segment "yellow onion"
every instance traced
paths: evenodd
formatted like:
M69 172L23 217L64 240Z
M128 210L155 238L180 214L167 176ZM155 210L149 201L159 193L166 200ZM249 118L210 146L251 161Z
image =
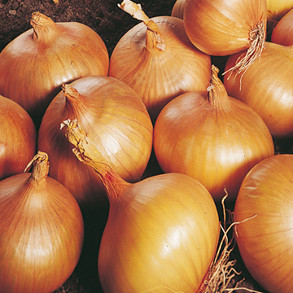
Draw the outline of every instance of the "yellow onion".
M88 132L107 163L124 179L131 182L139 180L143 173L149 160L152 147L152 139L153 127L145 106L134 90L122 82L111 77L99 76L91 76L81 78L69 84L63 86L63 90L53 99L46 111L39 130L38 149L47 152L51 159L50 176L59 181L73 193L81 206L88 207L97 204L104 208L107 203L103 187L95 172L90 168L79 162L72 153L72 147L59 129L62 122L67 119L78 119L82 127Z
M268 25L268 29L270 32L273 28L278 22L289 10L293 8L293 0L266 0L267 6L267 17Z
M208 0L186 0L183 19L187 35L193 44L199 49L209 55L221 56L234 54L248 48L248 52L246 56L239 61L236 68L241 72L260 55L265 41L266 33L266 27L267 17L266 4L265 0L240 0L230 1L216 0L212 1Z
M142 10L140 6L128 0L124 0L120 6L124 10L129 13L135 18L143 21L132 28L122 37L116 45L111 56L110 61L109 75L121 80L128 84L139 94L146 106L153 121L155 120L162 107L169 101L179 94L193 90L203 90L208 86L211 61L209 56L201 52L194 47L187 38L182 20L171 16L160 16L149 19Z
M250 66L243 75L239 74L231 69L241 54L245 55L245 52L240 53L230 56L227 61L225 70L231 72L224 75L224 83L229 95L238 99L246 103L259 114L267 125L273 137L288 137L293 135L293 85L292 81L293 71L293 48L287 47L272 43L266 42L265 47L260 58Z
M240 253L247 268L251 274L262 286L265 289L272 293L289 293L293 292L292 272L293 268L293 186L292 178L293 176L293 155L285 154L273 156L264 160L255 166L247 175L243 181L236 201L234 213L235 217L235 221L240 223L236 227L235 232L236 238Z
M271 37L271 42L286 46L292 46L293 44L293 9L292 9L284 15L273 29Z
M274 154L274 147L272 138L267 127L259 115L244 103L238 100L228 96L223 84L218 77L218 69L212 65L212 75L211 84L207 92L192 92L181 95L174 99L166 105L158 116L154 129L154 150L158 162L164 172L179 172L193 177L201 182L209 191L216 201L220 201L225 194L224 189L226 188L229 195L228 199L235 200L241 183L247 172L257 163L263 159Z
M0 180L4 178L18 173L23 171L35 153L36 149L36 130L33 121L27 112L18 104L10 99L0 95L0 126L1 130L0 135Z
M20 173L0 181L0 292L11 293L49 293L60 287L69 277L75 268L80 256L83 240L83 218L79 207L73 196L65 187L55 180L47 176L49 169L48 156L40 151L33 159L33 168L32 173Z
M75 147L74 152L83 163L89 165L99 174L107 192L110 204L109 215L102 239L99 251L98 266L100 280L105 293L156 292L179 292L192 293L196 292L202 283L216 253L220 228L218 214L214 201L205 187L193 178L182 174L161 174L150 177L135 183L128 183L119 176L104 162L91 139L90 135L80 129L76 121L64 121L65 134L69 140Z
M5 47L0 54L0 94L1 94L17 102L24 107L38 124L44 112L49 103L55 95L59 92L62 83L69 82L83 76L92 75L108 75L109 59L107 49L103 41L97 33L86 25L75 22L55 22L50 18L39 12L32 13L31 22L32 28L18 36Z
M172 16L177 17L181 19L183 19L184 10L185 0L176 0L176 1L173 6L172 8L171 15Z

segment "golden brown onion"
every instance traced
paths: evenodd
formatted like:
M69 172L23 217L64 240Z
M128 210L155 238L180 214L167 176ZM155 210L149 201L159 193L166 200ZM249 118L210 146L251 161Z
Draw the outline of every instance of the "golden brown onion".
M109 64L109 58L106 46L103 41L97 33L86 25L75 22L55 22L50 18L39 12L32 13L31 22L32 28L18 36L5 47L0 54L0 94L16 101L26 109L36 122L39 122L46 108L51 100L59 91L62 83L70 82L80 77L97 74L98 75L107 75Z
M189 175L200 181L209 191L217 202L225 195L225 187L229 195L228 199L235 200L241 183L247 172L257 163L263 159L274 154L274 147L272 138L267 127L259 115L244 103L228 96L222 83L217 76L218 69L213 66L212 78L209 92L191 92L179 96L167 104L159 115L154 128L154 149L158 163L165 172L177 172Z
M32 173L20 173L0 181L0 292L11 293L49 293L55 290L63 284L71 274L76 266L80 256L83 240L83 218L79 207L73 196L65 187L55 180L47 176L49 169L48 158L47 154L40 152L33 159L33 168Z
M209 81L211 60L209 56L196 49L190 42L185 33L183 21L175 17L167 16L160 16L149 19L144 13L139 6L128 0L124 0L120 7L138 19L143 21L132 28L121 38L115 47L110 59L110 64L109 75L121 80L131 86L141 97L154 121L165 104L176 96L182 93L194 90L204 90L208 85Z

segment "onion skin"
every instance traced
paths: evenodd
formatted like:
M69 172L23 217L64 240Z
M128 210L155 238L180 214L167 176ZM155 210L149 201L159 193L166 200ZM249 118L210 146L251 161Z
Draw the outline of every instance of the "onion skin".
M233 98L228 96L222 83L218 78L211 83L216 94L212 97L211 93L191 92L179 96L167 104L159 115L154 128L154 148L157 160L164 172L179 172L193 177L201 182L209 191L218 203L225 194L225 187L229 195L227 200L234 201L237 195L241 182L248 171L257 163L263 159L274 154L274 148L273 141L268 129L262 119L250 108L245 104Z
M177 17L181 19L183 19L184 11L185 0L176 0L176 1L173 6L171 13L171 16Z
M192 43L200 50L210 55L221 56L234 54L251 46L250 33L258 24L262 23L263 27L263 32L265 34L267 17L266 4L264 0L236 0L232 1L214 0L186 0L183 18L186 32Z
M293 170L293 155L282 154L274 156L266 159L259 163L248 173L243 182L236 201L234 211L235 221L240 222L235 229L236 240L242 257L245 264L252 276L266 289L270 292L281 293L289 293L293 292L292 274L293 266L292 260L293 258L293 186L292 182Z
M293 44L293 9L292 9L284 15L273 29L271 37L271 42L279 44L285 46L292 46ZM292 5L293 7L293 2Z
M139 94L146 106L154 122L162 107L178 95L182 93L194 90L203 90L208 86L209 80L211 61L209 56L201 52L192 45L186 35L184 27L183 20L170 16L159 16L150 19L158 29L157 36L158 34L163 44L159 44L160 49L155 45L147 40L148 36L155 33L146 27L149 23L139 23L131 29L119 40L114 49L110 59L109 75L123 81L129 85Z
M72 273L79 259L83 241L83 221L80 209L72 194L63 186L55 180L47 176L48 168L46 159L38 161L31 173L20 173L0 181L0 280L0 291L7 293L50 293L62 285Z
M92 169L78 161L72 152L72 145L68 143L60 129L60 124L67 119L78 119L82 127L88 132L107 163L124 179L131 182L139 180L143 173L149 160L152 147L153 126L144 104L134 90L122 82L111 77L97 76L82 77L66 86L52 101L47 109L40 126L38 144L40 150L47 152L51 159L50 176L60 182L72 192L81 206L90 207L97 204L103 207L108 204L102 184L97 175Z
M0 95L0 126L1 130L0 135L0 180L24 171L25 168L35 153L36 149L36 130L33 121L27 112L18 104L10 99Z
M73 151L82 162L94 168L101 178L107 192L110 204L109 216L101 241L98 260L99 277L105 293L156 292L164 292L168 291L194 293L200 286L216 254L220 228L218 214L214 201L205 187L196 180L183 174L162 174L150 177L135 183L128 183L119 177L101 158L89 136L79 126L76 121L65 121L65 134L68 139L75 147Z
M63 22L55 23L48 17L38 12L32 14L31 23L33 28L21 34L7 45L0 54L0 94L12 99L24 107L33 118L33 120L39 122L45 110L49 103L60 90L61 84L72 81L83 76L94 75L108 75L109 59L107 49L103 41L97 33L87 26L83 24L75 22Z
M224 77L224 83L229 95L238 99L246 103L260 115L268 127L273 137L278 138L285 137L289 137L293 135L293 118L292 114L293 108L293 87L291 78L293 75L293 53L292 48L283 46L277 44L266 42L265 47L259 59L251 65L243 75L238 75L234 72L227 73ZM237 59L241 53L229 57L226 64L226 71L233 67Z

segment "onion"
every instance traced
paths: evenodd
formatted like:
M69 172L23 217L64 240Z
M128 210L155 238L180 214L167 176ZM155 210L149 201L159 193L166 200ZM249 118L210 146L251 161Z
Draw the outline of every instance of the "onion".
M40 152L33 158L33 168L32 173L20 173L0 181L0 288L0 292L12 293L50 293L62 285L72 273L79 259L83 241L83 221L80 209L76 201L70 192L57 181L47 176L49 169L48 158L47 154Z
M287 13L285 14L274 28L272 32L271 39L272 42L275 43L286 46L292 46L293 44L293 9L292 9Z
M252 64L242 76L232 71L224 76L224 83L229 95L237 98L246 103L258 113L267 125L273 137L278 138L292 136L293 132L293 85L292 81L293 71L293 53L292 48L283 46L276 44L267 42L262 54L257 61ZM233 68L236 61L240 55L246 53L239 53L229 57L226 66L226 72Z
M266 34L266 25L267 17L266 4L264 0L238 0L230 1L216 0L212 1L208 0L185 0L184 23L187 35L193 44L199 49L209 55L221 56L234 54L248 48L247 55L238 62L235 68L242 72L261 54L264 45Z
M135 292L197 292L207 272L216 252L220 228L218 214L214 201L205 187L196 180L183 174L161 174L147 178L135 183L128 183L122 179L104 162L91 139L78 125L76 121L64 121L65 134L75 146L74 152L81 161L94 168L101 178L107 192L110 204L109 217L103 234L99 252L98 265L100 280L105 293L114 292L124 293Z
M140 6L128 0L124 0L120 6L124 10L129 13L135 18L143 21L132 28L119 40L114 49L110 59L110 64L109 75L123 81L132 87L139 94L146 106L153 121L155 120L158 114L165 104L179 94L189 91L196 90L204 90L207 86L209 82L210 69L211 61L209 56L201 52L194 47L187 38L182 20L171 16L160 16L149 19L144 13Z
M177 17L181 19L183 19L184 10L185 0L176 0L176 1L173 6L171 13L171 16Z
M193 177L198 180L206 187L217 202L225 195L224 189L226 188L229 195L228 200L232 201L236 198L241 182L248 171L257 163L263 159L274 154L274 148L273 141L268 129L262 119L249 107L245 104L228 96L223 84L217 76L219 70L212 65L212 78L208 93L204 92L190 92L179 96L167 104L158 116L154 129L154 150L158 162L164 172L179 172Z
M267 6L267 14L268 26L268 30L272 30L273 28L277 23L289 10L293 8L293 0L266 0Z
M0 137L0 180L6 177L22 172L35 153L36 149L36 130L32 120L28 113L19 105L15 102L7 98L0 95L0 124L1 128Z
M235 229L236 238L239 249L244 262L249 271L256 280L266 289L270 292L283 293L289 293L293 292L293 284L292 280L293 262L293 185L292 181L293 173L293 155L283 154L273 156L264 160L255 166L247 175L243 181L236 201L234 213L236 221L241 223Z
M56 179L69 189L83 208L100 206L103 211L108 204L103 187L95 172L90 168L80 163L72 153L71 146L59 129L62 121L66 119L78 119L82 127L88 132L107 163L124 179L131 182L139 180L143 173L149 160L152 147L152 140L153 126L144 104L132 88L122 82L111 77L97 76L82 77L68 85L63 85L63 90L54 98L47 109L42 121L39 132L38 146L40 150L47 152L51 159L50 176Z
M75 22L66 22L54 23L52 19L38 12L33 13L30 21L32 28L18 36L5 47L0 54L0 94L1 94L17 102L25 108L33 118L37 125L38 125L45 110L51 100L59 91L62 84L76 79L83 76L94 75L107 75L109 64L109 58L106 46L98 34L86 25Z

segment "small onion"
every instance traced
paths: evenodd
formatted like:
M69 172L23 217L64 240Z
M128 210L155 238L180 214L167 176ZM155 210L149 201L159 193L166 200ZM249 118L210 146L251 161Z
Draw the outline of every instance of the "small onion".
M266 4L264 0L238 0L230 1L216 0L212 1L208 0L186 0L183 19L187 35L193 44L199 49L209 55L221 56L234 54L248 48L248 53L242 60L237 63L237 67L241 72L260 55L265 41L266 33L266 27L267 17Z
M124 179L132 182L140 179L148 163L151 154L153 127L148 113L145 106L135 91L123 82L107 76L87 76L79 79L67 85L63 85L63 90L54 98L47 109L42 121L39 131L38 148L43 151L47 152L51 159L50 176L59 181L73 193L81 206L88 207L97 204L103 207L107 204L104 189L95 172L90 168L80 163L72 153L71 146L59 129L63 120L70 119L78 119L82 127L88 132L107 163Z
M229 95L238 99L246 103L259 114L267 125L274 138L288 137L293 135L293 85L292 81L293 71L293 47L287 47L272 43L266 42L262 55L246 70L245 74L242 75L230 69L234 67L236 61L242 53L235 54L229 57L226 64L226 72L230 71L230 73L225 74L224 79L225 86Z
M293 293L292 273L293 269L293 159L293 155L285 154L273 156L264 160L255 166L247 175L243 181L236 201L234 210L235 220L238 224L235 230L236 239L241 255L246 266L251 274L262 286L265 289L272 293Z
M144 13L140 6L128 0L124 0L120 6L124 10L143 22L138 24L128 31L119 41L116 45L111 56L110 61L109 75L123 81L132 87L139 94L146 106L153 121L155 120L158 114L163 107L169 101L179 94L189 91L196 90L204 90L207 86L209 82L210 68L211 62L210 57L196 49L190 42L185 33L183 21L175 17L169 16L160 16L149 19Z
M86 25L75 22L60 22L56 23L50 18L38 12L32 13L31 22L32 28L18 36L5 47L0 54L0 94L14 100L24 107L38 124L46 108L51 100L59 91L62 83L72 81L82 76L95 75L108 75L109 59L107 49L103 41L97 33Z
M60 287L69 277L78 263L83 243L83 218L79 207L73 196L65 187L55 180L47 176L49 169L48 158L47 154L40 152L33 159L33 168L32 173L20 173L0 181L0 292L11 293L49 293Z
M293 44L293 10L292 8L289 12L284 15L274 28L272 32L271 38L271 42L286 46L292 46Z
M135 183L128 183L119 177L101 158L89 136L80 129L76 122L65 121L65 134L75 146L74 152L81 161L94 168L101 178L105 187L110 203L109 215L102 239L99 251L98 266L100 280L105 293L155 292L179 292L192 293L196 292L202 283L216 253L220 228L218 214L214 201L205 187L196 180L183 174L161 174L147 178Z
M0 126L1 130L0 135L0 180L4 178L18 173L23 171L35 153L36 149L36 130L33 121L27 112L18 104L12 100L0 95Z
M184 8L185 2L187 0L177 0L174 4L171 12L171 16L177 17L181 19L183 19L184 12Z
M211 85L208 92L190 92L179 96L166 105L159 115L154 128L154 148L157 160L164 172L179 172L193 177L201 182L209 191L217 202L225 195L224 189L226 188L229 195L228 199L235 200L241 183L247 172L257 163L263 159L274 154L274 148L273 141L268 129L262 119L250 107L236 99L229 97L222 83L218 77L218 69L213 65Z

